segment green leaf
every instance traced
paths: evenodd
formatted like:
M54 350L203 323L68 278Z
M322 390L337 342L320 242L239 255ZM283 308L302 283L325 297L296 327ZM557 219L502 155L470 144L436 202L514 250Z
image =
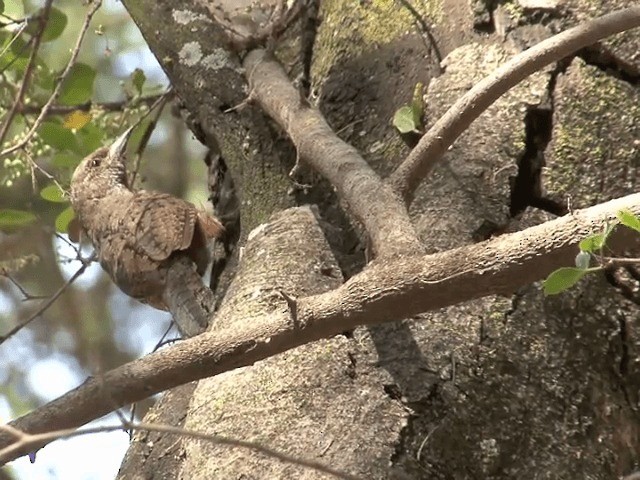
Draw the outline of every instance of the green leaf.
M61 36L68 22L66 14L60 10L54 7L52 7L50 11L48 20L43 33L41 41L46 42L52 41ZM41 28L40 21L40 17L43 13L44 9L40 9L29 22L27 28L25 29L26 33L33 36L37 34Z
M0 0L0 13L3 13L4 11L4 1L2 0Z
M0 37L2 40L0 47L0 51L4 51L4 54L0 58L0 70L4 71L9 68L11 71L15 71L20 73L24 71L28 62L30 50L27 45L27 42L20 36L14 39L15 33L13 32L0 31ZM10 44L8 43L12 42L10 47L5 52L4 49Z
M59 151L66 151L68 150L77 151L78 145L76 138L72 132L56 122L48 121L50 122L43 122L38 130L38 134L43 141L48 145Z
M604 232L592 235L584 239L579 243L579 247L581 251L592 253L596 253L603 249L606 244L607 239L614 230L616 225L612 224L606 226Z
M141 95L143 86L146 80L146 76L143 70L139 68L136 68L131 75L131 80L132 84L137 92L138 95Z
M89 122L82 128L76 132L76 136L80 144L80 153L84 155L91 153L102 146L102 142L104 134L103 130L97 126L93 122Z
M68 199L64 197L64 193L56 184L52 184L43 188L40 192L40 196L44 199L50 202L59 203L67 203Z
M55 219L55 227L57 232L62 233L67 233L69 226L70 222L75 218L75 214L71 206L69 206L61 212Z
M0 209L0 229L6 229L10 230L28 225L36 221L37 217L32 212L10 209Z
M396 111L393 120L393 125L401 134L405 134L411 132L418 132L418 128L421 126L416 122L416 115L413 108L405 105Z
M623 225L640 233L640 220L634 213L627 209L623 209L617 213L617 217Z
M49 67L44 61L38 60L36 66L35 74L33 77L33 81L35 85L39 87L47 93L45 100L46 101L53 90L55 85L56 79L57 74L51 71Z
M56 168L69 168L67 169L75 168L79 164L82 159L82 157L76 154L70 153L56 153L51 161L52 166Z
M84 63L76 63L72 68L62 87L62 90L59 99L59 103L65 105L75 105L87 102L91 99L93 92L93 86L96 75L96 70Z
M545 295L554 295L566 290L576 284L583 276L592 271L599 270L599 268L591 269L584 269L572 267L563 267L552 272L543 282L544 291Z

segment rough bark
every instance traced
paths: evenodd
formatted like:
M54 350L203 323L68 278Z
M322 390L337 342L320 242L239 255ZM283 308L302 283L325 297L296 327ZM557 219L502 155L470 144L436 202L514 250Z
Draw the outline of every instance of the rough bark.
M334 467L372 478L530 478L614 478L639 468L638 394L640 338L634 333L638 309L600 278L594 278L560 297L546 299L535 284L509 297L493 296L303 347L264 362L202 382L196 389L184 423L194 428L262 441L297 456L324 459ZM568 194L580 207L637 190L637 126L637 78L614 78L603 64L588 65L577 59L539 74L498 102L459 140L418 191L411 215L428 250L440 251L541 222L566 211ZM322 23L314 55L313 88L331 127L357 148L378 172L388 173L408 149L388 122L396 108L409 101L416 81L427 82L438 71L423 34L412 34L413 16L397 2L345 2L323 1ZM212 54L206 22L187 25L176 24L170 10L185 10L184 2L141 3L125 2L187 105L223 137L222 147L242 185L243 217L252 228L266 218L264 212L288 203L285 168L281 168L269 124L257 109L222 116L219 109L242 101L240 89L222 101L227 86L243 84L239 74L216 88L217 74L201 64L194 73L180 56L189 28L199 28L202 58ZM467 25L481 23L466 1L429 2L432 11L414 4L440 36L447 69L429 87L427 122L431 122L471 83L519 49L554 30L593 15L586 2L571 0L565 10L516 9L489 12L502 22L490 36L450 35L452 17ZM270 310L280 289L290 292L331 288L339 281L313 269L313 261L337 270L308 213L297 212L296 222L257 234L272 247L248 251L215 330L243 320L242 308ZM295 465L281 464L238 450L171 438L149 444L145 435L130 453L122 478L231 478L245 475L257 478L305 478ZM608 43L607 57L629 75L637 61L637 35L629 34ZM256 163L242 158L244 141L260 146L267 172L255 179ZM335 211L334 198L320 187L312 193L325 213ZM335 255L357 269L359 244L350 244ZM181 415L157 413L172 410L167 398L151 413L157 421L171 421ZM158 25L171 25L166 34L154 35ZM154 462L164 454L167 464Z

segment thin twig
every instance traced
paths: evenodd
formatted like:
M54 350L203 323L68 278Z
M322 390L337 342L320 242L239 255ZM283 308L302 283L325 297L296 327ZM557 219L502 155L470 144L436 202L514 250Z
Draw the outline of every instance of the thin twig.
M87 112L95 108L110 112L119 112L130 106L135 106L139 104L154 104L160 98L166 95L167 91L160 94L146 96L135 99L128 99L119 101L107 102L87 102L82 104L72 105L54 105L49 108L48 115L64 115L78 110ZM44 106L39 105L26 105L19 108L18 113L25 115L39 114Z
M64 70L60 76L52 94L42 109L39 115L31 128L27 133L23 139L16 144L0 152L0 158L8 155L24 147L33 136L40 125L48 114L49 110L57 99L60 93L61 88L75 63L79 53L81 46L90 23L93 16L101 5L102 0L94 0L90 10L88 11L72 52L71 57Z
M129 185L133 186L139 170L142 157L152 133L155 129L159 118L169 97L173 94L172 90L169 90L156 100L152 105L146 115L141 118L139 122L155 110L155 113L150 122L147 126L140 142L137 148L134 166L131 172L131 177L129 181Z
M13 37L4 48L0 53L0 57L2 57L6 52L13 44L21 34L27 26L29 24L25 21L23 21L19 28L15 33Z
M0 345L17 333L26 326L45 312L62 294L80 275L82 275L91 262L91 259L83 259L81 267L50 297L45 301L41 305L27 320L15 326L4 335L0 336Z
M120 425L101 426L83 429L65 429L42 433L30 434L19 430L9 425L0 425L0 429L5 431L17 440L14 443L0 451L0 457L24 449L33 451L55 440L66 439L83 435L128 430L136 430L178 435L210 442L215 444L238 448L248 449L279 461L324 473L345 480L361 480L360 478L340 471L316 461L303 459L274 450L259 443L230 438L218 435L199 432L169 425L128 421L123 415L119 413Z
M477 118L503 94L524 79L542 68L608 36L640 26L640 6L635 6L608 14L570 29L543 41L531 48L517 55L477 84L457 101L433 126L422 138L418 144L389 178L389 182L397 193L409 204L417 187L453 143L468 127Z
M35 295L28 293L24 287L8 273L2 275L10 281L20 292L24 296L23 301L37 300L42 299L49 298L45 295Z
M47 0L44 7L43 12L39 20L40 26L36 35L35 35L32 49L23 78L14 102L7 115L0 131L0 145L2 145L5 139L11 125L30 83L30 81L35 65L37 56L42 38L48 21L53 0Z
M37 170L42 173L45 177L53 182L64 195L68 196L69 192L65 189L55 177L39 165L37 163L28 152L26 156L30 165L33 185L34 191L37 191L36 184L36 179L34 170Z

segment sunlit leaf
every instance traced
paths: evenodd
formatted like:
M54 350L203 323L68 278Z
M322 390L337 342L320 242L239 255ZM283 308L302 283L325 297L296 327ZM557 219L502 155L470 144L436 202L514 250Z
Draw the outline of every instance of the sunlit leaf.
M51 41L59 37L63 32L68 22L66 14L60 10L54 7L52 7L49 14L49 18L45 27L45 29L42 35L41 42L46 42ZM40 18L43 13L43 9L40 9L29 22L29 23L25 31L32 36L37 34L41 27L40 22Z
M143 86L146 80L146 76L143 70L137 67L131 75L131 81L138 95L141 95Z
M64 120L63 126L68 129L79 129L85 126L92 118L91 113L85 111L79 110L75 110L67 115Z
M64 193L56 184L52 184L43 188L40 192L40 196L44 199L50 202L59 203L67 203L68 199L64 197Z
M57 232L62 233L67 233L69 229L69 223L75 218L75 214L71 206L69 206L61 212L55 219L55 227Z
M552 272L543 282L544 292L545 295L554 295L562 292L570 288L574 285L588 273L601 270L601 267L587 268L587 269L571 267L563 267Z
M66 105L75 105L87 102L91 99L93 92L93 86L96 75L96 70L88 65L83 63L77 63L72 68L62 87L62 91L59 98L59 103Z
M616 224L610 224L612 225L607 225L604 231L600 233L589 236L584 239L579 243L579 247L581 251L592 253L596 253L603 249L609 236L615 229Z
M78 147L77 141L73 133L59 124L52 121L43 122L38 130L38 134L46 144L59 151L65 151L69 150L76 151Z
M640 233L640 220L634 213L627 209L623 209L617 213L617 217L623 225Z
M403 134L411 132L417 132L420 126L416 121L417 116L412 107L405 105L396 111L393 120L393 125L399 132Z
M28 225L34 222L37 218L32 212L10 209L0 209L0 230L10 230Z

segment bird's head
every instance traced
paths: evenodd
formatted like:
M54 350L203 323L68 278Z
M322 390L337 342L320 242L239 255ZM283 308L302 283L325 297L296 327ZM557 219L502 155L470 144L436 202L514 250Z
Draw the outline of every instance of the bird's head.
M85 200L98 199L110 194L116 188L128 188L127 181L127 174L125 164L125 155L127 144L133 128L129 128L122 134L109 146L100 148L84 158L74 171L71 181L71 201L74 206Z

